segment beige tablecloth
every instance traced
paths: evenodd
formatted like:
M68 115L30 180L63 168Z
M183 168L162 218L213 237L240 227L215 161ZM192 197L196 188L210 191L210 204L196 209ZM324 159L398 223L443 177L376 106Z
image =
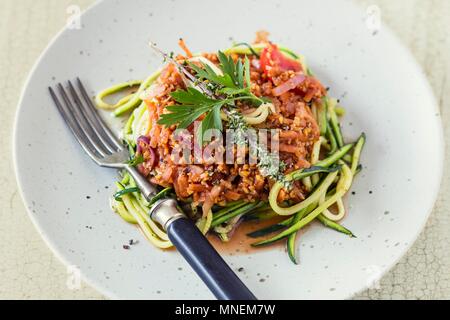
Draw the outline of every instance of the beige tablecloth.
M94 0L0 0L0 194L0 298L20 299L24 298L43 299L99 299L104 297L86 284L81 289L70 290L67 285L67 270L51 252L33 227L18 193L12 162L12 132L14 116L23 82L36 59L51 39L66 23L68 5L77 4L86 9ZM450 137L450 80L446 79L450 71L450 0L354 0L363 6L376 5L381 9L383 22L392 28L404 44L408 46L427 74L439 103L445 127L446 142ZM383 278L378 289L370 289L356 298L377 299L381 298L434 299L450 298L450 200L444 196L450 192L450 170L446 166L440 196L426 228L413 247L394 269Z

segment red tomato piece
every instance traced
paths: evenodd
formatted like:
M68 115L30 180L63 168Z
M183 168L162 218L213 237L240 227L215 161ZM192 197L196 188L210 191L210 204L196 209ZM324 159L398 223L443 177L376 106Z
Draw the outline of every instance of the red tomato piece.
M260 65L263 72L267 74L271 68L277 67L282 71L286 71L291 70L297 72L302 70L302 67L300 63L283 55L282 53L275 44L270 44L264 48L261 54L260 59Z

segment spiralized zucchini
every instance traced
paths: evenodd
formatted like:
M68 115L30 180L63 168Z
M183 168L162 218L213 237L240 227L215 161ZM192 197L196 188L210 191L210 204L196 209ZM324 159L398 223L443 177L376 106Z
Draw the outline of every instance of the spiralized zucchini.
M129 94L122 98L116 103L112 105L105 102L104 99L108 96L118 93L126 89L129 89L136 86L140 86L143 82L139 80L137 81L133 81L121 83L113 86L102 91L95 97L95 101L98 108L109 110L113 110L129 102L135 94Z
M159 76L162 70L158 70L158 71L149 76L144 82L140 80L136 81L125 82L120 84L115 85L100 92L95 98L95 102L97 107L103 109L110 110L114 110L113 115L117 117L122 115L129 111L134 109L139 106L142 102L141 96ZM105 98L113 94L117 94L125 90L125 89L129 89L138 85L140 85L138 89L135 93L127 95L114 104L109 104L104 101Z
M135 143L140 136L146 135L150 132L151 126L149 119L149 111L144 101L140 106L133 111L134 119L131 124L131 131L129 135L128 134L128 139L134 143Z
M325 201L321 203L312 211L302 219L298 222L294 223L288 228L273 238L256 243L255 246L259 246L269 244L284 238L288 236L293 233L298 231L313 221L340 198L341 198L347 193L351 186L353 176L349 167L345 164L343 164L341 172L341 177L337 186L335 194ZM328 188L331 183L337 175L337 172L331 173L325 178L324 183ZM320 191L319 198L321 197L323 191ZM312 197L311 196L304 201L300 205ZM319 200L316 198L311 204ZM300 208L300 210L307 208L307 206Z
M206 217L203 217L197 221L196 225L205 236L208 232L209 232L213 218L213 213L211 210L207 213Z
M151 243L160 248L164 249L172 247L167 235L156 223L152 221L148 215L149 210L148 203L142 196L140 193L129 193L131 194L126 194L121 197L121 201L111 200L113 210L117 213L126 221L133 224L137 224L145 236ZM131 177L127 174L125 178L120 183L116 183L116 186L119 191L128 188L135 186L135 184Z
M328 209L325 209L322 214L327 218L333 221L339 221L343 219L345 215L345 207L343 203L342 197L338 197L336 201L336 202L338 209L338 213L336 214L331 213ZM325 192L321 197L319 201L319 205L323 204L324 203L332 197L328 196ZM340 165L346 166L345 162L339 161ZM353 172L350 171L349 175L351 175L352 180L353 178ZM340 179L344 178L342 175Z
M274 107L272 103L263 103L254 111L248 114L243 115L243 117L246 123L250 125L255 125L260 124L265 122L270 113L270 111L273 111ZM228 121L228 117L222 110L221 115L221 119L224 121Z

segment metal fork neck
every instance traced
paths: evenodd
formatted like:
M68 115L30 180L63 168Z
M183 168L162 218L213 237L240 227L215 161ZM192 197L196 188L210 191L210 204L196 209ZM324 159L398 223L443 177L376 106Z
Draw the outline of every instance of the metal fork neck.
M126 164L125 168L127 171L132 177L136 183L137 187L141 190L142 195L148 200L149 200L158 193L158 189L145 178L135 167Z

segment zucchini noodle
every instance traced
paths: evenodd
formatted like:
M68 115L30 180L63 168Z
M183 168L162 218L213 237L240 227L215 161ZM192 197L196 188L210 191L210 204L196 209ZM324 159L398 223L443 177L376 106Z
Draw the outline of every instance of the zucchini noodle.
M260 106L254 111L252 113L243 115L243 118L246 123L250 125L255 125L260 124L265 122L270 112L274 107L272 103L265 103ZM225 112L221 111L221 119L224 121L228 121L228 118Z
M145 102L142 102L140 106L133 111L134 119L131 124L131 133L128 137L131 141L135 142L140 136L145 135L149 132L151 128L151 124L149 120L149 112Z
M317 104L313 104L311 110L315 119L319 125L321 136L317 142L313 145L313 149L311 155L311 164L314 165L319 161L321 149L322 145L326 145L328 143L327 139L322 136L327 132L326 112L326 108L323 102L318 107ZM311 177L303 178L302 182L305 188L309 193L312 189L319 181L319 175L314 175Z
M283 189L283 184L277 181L272 187L269 194L269 202L273 210L280 215L291 215L305 208L309 205L320 199L322 192L326 191L333 182L337 175L329 174L322 184L306 199L302 202L287 208L280 207L277 200L279 192ZM342 158L354 145L350 144L343 147L331 156L316 163L316 167L329 167ZM293 181L305 178L316 173L317 172L311 171L307 172L303 169L293 172L286 176L286 181ZM328 180L331 176L333 176L333 180L329 181ZM328 183L325 189L325 181Z
M258 108L254 111L250 113L245 114L246 117L255 117L261 113L262 113L264 109L268 109L272 112L275 112L275 106L271 103L264 103Z
M354 175L356 174L359 163L361 153L365 143L366 138L365 133L363 133L358 140L357 144L356 144L354 152L352 158L352 163L351 168L352 172Z
M342 197L338 198L337 198L336 202L338 209L338 213L334 214L327 209L326 208L322 214L327 218L333 221L339 221L343 219L346 213L344 204L343 203ZM326 200L330 198L325 194L324 193L319 201L319 204L323 204ZM351 179L353 179L353 173L349 168L348 176L351 176ZM348 168L348 167L344 162L340 161L339 162L340 164ZM343 179L343 175L342 175L339 181Z
M114 200L112 200L112 206L115 212L116 212L126 221L133 224L137 224L147 239L156 246L163 249L172 247L172 245L168 238L167 234L163 231L160 228L157 224L152 221L148 215L148 208L142 202L141 198L138 198L136 194L132 193L133 194L126 194L121 197L122 202ZM121 182L116 184L118 191L125 189L123 183L129 183L128 187L135 185L131 178L127 175Z
M327 218L333 221L339 221L343 219L345 215L345 206L344 206L342 198L338 198L336 202L338 209L338 213L336 214L334 214L327 209L326 208L322 214ZM321 204L325 202L325 197L321 199L319 203Z
M311 163L312 165L316 164L319 160L322 141L326 140L321 137L320 138L313 146L312 152L311 155ZM318 183L319 176L318 175L314 175L311 177L307 177L301 180L304 186L308 192L312 190L314 185Z
M213 214L211 210L210 210L207 215L199 220L198 221L196 225L205 236L208 232L209 232L213 218Z
M134 145L135 141L131 141L131 139L127 139L132 133L132 125L135 119L135 117L134 112L133 112L126 123L122 131L122 135L124 139L125 138L129 144Z
M144 81L132 81L119 84L106 89L100 92L95 98L95 102L98 108L110 110L114 110L113 115L117 117L122 115L127 112L139 106L142 102L141 96L159 76L162 70L159 70L150 76ZM128 95L121 99L114 105L107 104L104 100L107 96L118 93L126 89L127 89L139 85L138 89L134 94Z
M102 91L95 97L95 102L98 108L108 110L112 110L117 108L129 102L134 95L135 94L129 94L122 98L116 103L112 105L105 102L104 99L108 96L118 93L126 89L129 89L142 84L142 81L138 80L137 81L133 81L121 83L113 86Z
M139 211L136 209L131 201L129 196L123 196L123 200L128 211L134 218L137 222L141 230L148 240L156 246L160 248L169 248L173 245L168 241L161 240L146 222Z
M283 188L282 184L278 182L274 184L274 185L270 191L269 197L269 201L272 208L278 215L286 216L294 214L314 203L319 200L323 193L325 193L332 183L337 176L338 172L334 172L329 174L317 189L308 197L303 201L297 204L290 207L284 208L278 205L277 199L279 191ZM292 174L288 175L288 180L293 180L293 175Z
M322 137L320 137L318 141L314 144L311 158L311 164L314 165L319 161L320 155L321 147L324 142L326 142L326 139ZM314 186L318 184L320 178L319 175L316 174L311 177L312 182L312 186Z
M311 162L314 166L317 162L319 162L320 153L322 144L326 142L326 140L324 137L320 137L318 141L314 144L312 153L311 158Z
M150 218L147 213L148 211L149 210L144 207L135 199L131 199L131 202L139 213L150 227L153 232L162 240L167 241L169 241L168 235L152 220Z
M270 239L263 241L259 242L255 245L259 246L272 243L290 235L291 234L301 229L310 223L318 217L324 210L328 208L332 205L348 191L351 186L352 180L352 174L350 169L345 163L342 167L342 178L340 179L336 189L336 193L328 199L314 209L314 210L299 221L293 224L287 229L276 236ZM330 173L326 179L330 178L334 179L337 173ZM302 208L303 210L306 206Z
M335 99L326 99L328 108L327 109L328 115L332 130L334 133L338 147L342 147L344 144L342 135L338 118L336 114L335 109L337 104L337 100Z
M254 117L244 116L244 120L248 123L246 124L253 125L260 124L264 122L265 122L269 114L269 108L265 108L261 113L259 116Z
M313 185L312 182L311 177L307 177L303 179L302 178L302 182L307 192L309 192L313 189Z
M126 207L123 202L120 202L112 200L112 207L115 212L120 215L120 217L126 221L127 222L133 224L137 224L137 222L135 218L129 213ZM118 185L117 187L120 191L120 186Z

